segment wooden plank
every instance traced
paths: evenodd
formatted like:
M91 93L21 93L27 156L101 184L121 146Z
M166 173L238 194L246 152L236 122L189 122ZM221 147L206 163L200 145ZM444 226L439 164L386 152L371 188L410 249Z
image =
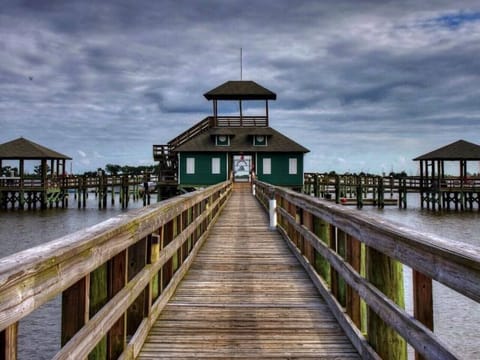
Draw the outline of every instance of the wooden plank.
M339 326L329 309L304 271L292 255L279 233L268 229L268 218L250 193L234 192L190 269L152 328L137 359L186 358L241 358L300 357L321 359L334 358L359 359L358 354Z

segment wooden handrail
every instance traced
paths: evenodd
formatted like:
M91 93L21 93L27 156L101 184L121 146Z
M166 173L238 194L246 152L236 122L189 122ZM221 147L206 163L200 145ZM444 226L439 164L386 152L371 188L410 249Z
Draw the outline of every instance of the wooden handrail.
M404 187L408 190L417 192L423 189L437 188L445 190L450 189L458 189L462 188L466 190L475 191L480 191L480 177L476 177L472 176L467 178L463 178L458 176L450 176L443 178L441 182L436 181L429 178L422 179L420 176L409 176L398 178L387 176L361 175L351 175L347 174L339 175L332 175L325 173L304 173L305 186L313 186L316 180L319 185L328 186L334 186L337 177L340 185L348 186L355 185L357 178L361 178L364 184L373 186L378 183L378 179L382 179L384 184L387 189Z
M361 353L372 354L361 335L361 331L352 319L351 311L346 311L334 289L339 284L333 284L330 279L321 278L319 270L315 268L315 255L311 255L312 251L327 261L330 266L330 271L334 272L348 284L351 296L360 296L370 309L414 347L419 354L428 359L455 359L456 355L425 325L411 316L378 289L348 261L348 257L328 245L324 236L315 231L313 224L314 218L330 227L330 234L336 234L337 246L340 241L339 234L346 234L349 242L362 242L367 249L371 249L412 268L414 273L414 278L419 274L431 287L431 278L480 303L480 248L474 246L445 239L365 214L316 198L286 189L255 181L256 195L264 205L268 205L267 199L275 198L277 205L278 227L321 292L325 296L335 315ZM420 319L426 311L428 317L434 315L431 306L420 301L416 305L424 308L415 310ZM414 297L422 296L421 292L425 290L423 284L414 287ZM374 338L376 334L367 334L367 339Z
M5 344L1 358L16 355L16 331L19 321L36 309L58 295L63 293L62 348L56 355L55 359L85 358L95 349L107 347L106 335L109 339L106 358L129 358L136 355L149 329L184 275L231 192L231 182L225 182L205 189L180 196L117 216L99 224L40 246L0 259L0 343ZM100 300L92 298L95 294L87 290L92 279L103 279L97 286L102 286L109 295L104 299L105 305L92 314L91 304ZM124 324L131 308L134 303L141 306L140 317L134 331L128 334L133 337L125 348L127 336ZM144 262L140 261L135 272L131 269L132 263L138 262L143 256ZM83 291L84 297L76 296ZM110 291L117 286L115 293Z

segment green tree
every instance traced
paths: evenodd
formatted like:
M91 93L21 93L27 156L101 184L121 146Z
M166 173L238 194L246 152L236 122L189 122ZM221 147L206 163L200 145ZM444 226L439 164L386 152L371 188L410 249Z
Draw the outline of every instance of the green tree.
M42 164L38 165L37 164L34 168L34 174L38 176L41 176L42 174ZM50 168L48 164L46 166L46 172L48 173L50 170Z
M107 164L105 167L106 171L112 175L118 175L122 168L120 165L112 164Z

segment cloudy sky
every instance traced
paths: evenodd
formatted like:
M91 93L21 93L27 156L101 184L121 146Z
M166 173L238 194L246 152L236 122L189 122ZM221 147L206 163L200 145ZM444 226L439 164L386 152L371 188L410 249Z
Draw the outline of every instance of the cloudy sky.
M108 163L127 165L153 164L152 145L165 143L212 112L211 104L202 95L225 81L240 79L240 47L243 51L243 80L254 80L277 93L277 101L270 103L271 126L310 149L306 157L306 171L367 171L376 173L405 170L412 175L418 171L412 158L460 139L480 144L480 5L477 1L363 1L201 0L122 1L0 0L0 144L22 136L73 157L73 172L93 170Z

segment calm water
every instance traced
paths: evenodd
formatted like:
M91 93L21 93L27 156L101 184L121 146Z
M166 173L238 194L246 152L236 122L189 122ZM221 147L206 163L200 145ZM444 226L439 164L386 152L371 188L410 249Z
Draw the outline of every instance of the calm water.
M0 212L0 257L6 256L100 222L125 211L116 206L101 210L97 209L95 200L92 195L86 209L79 210L73 207L68 209L51 209L46 211ZM443 341L454 349L465 359L480 359L480 305L435 282L434 285L434 311L435 331ZM382 210L364 208L362 211L377 214L390 220L415 228L431 232L447 238L480 246L480 216L479 212L465 213L436 213L419 210L416 196L410 196L408 210L400 210L395 207L388 207ZM19 336L20 348L19 359L50 359L59 348L60 299L56 298L36 311L20 324ZM407 311L412 312L411 285L411 271L405 268L406 300ZM130 209L142 206L142 201L130 203Z

